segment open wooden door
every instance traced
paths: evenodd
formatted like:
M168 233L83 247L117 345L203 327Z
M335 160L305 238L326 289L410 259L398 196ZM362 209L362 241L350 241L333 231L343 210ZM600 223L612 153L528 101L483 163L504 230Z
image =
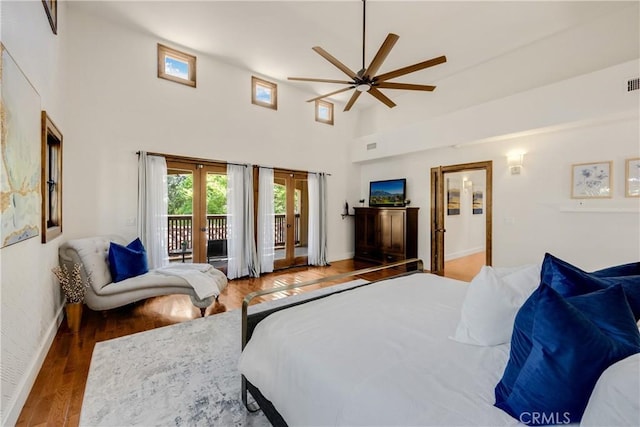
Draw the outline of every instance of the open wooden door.
M445 275L445 213L446 205L445 174L459 172L477 170L484 170L486 174L485 207L486 211L485 220L485 265L492 265L492 161L479 162L444 166L431 168L431 273L439 275Z
M444 219L444 188L442 167L431 168L431 261L431 273L439 275L444 275L444 238L445 234Z

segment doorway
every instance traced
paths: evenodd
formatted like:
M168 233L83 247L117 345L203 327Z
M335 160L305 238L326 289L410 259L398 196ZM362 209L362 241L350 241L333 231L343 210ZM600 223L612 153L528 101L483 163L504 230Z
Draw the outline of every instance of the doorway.
M469 280L473 273L469 273L469 268L476 271L483 265L491 265L492 261L492 161L470 163L436 167L431 169L431 272L443 276L448 276L445 265L449 265L454 278ZM447 262L445 247L447 227L452 227L456 227L461 223L460 219L464 219L465 224L476 224L483 218L484 230L484 256L479 259L479 255L471 253L461 257L454 262ZM466 277L456 275L453 269L460 267L466 272ZM479 228L477 227L466 230L455 229L459 236ZM475 188L473 182L473 176L482 178L476 178ZM452 228L449 234L455 234ZM460 250L457 255L464 254Z
M306 173L274 170L274 255L274 268L279 269L308 264L308 257L308 183Z
M167 235L168 255L170 262L197 263L209 263L222 270L226 269L226 252L227 226L226 197L227 183L226 166L178 161L167 161L168 218L167 227Z

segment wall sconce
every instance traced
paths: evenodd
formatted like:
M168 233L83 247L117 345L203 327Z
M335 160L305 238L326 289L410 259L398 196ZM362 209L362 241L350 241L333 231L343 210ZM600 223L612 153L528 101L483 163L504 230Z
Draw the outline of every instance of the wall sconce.
M523 159L524 153L515 153L513 154L509 154L507 157L508 166L511 174L513 175L517 175L521 173L523 163Z

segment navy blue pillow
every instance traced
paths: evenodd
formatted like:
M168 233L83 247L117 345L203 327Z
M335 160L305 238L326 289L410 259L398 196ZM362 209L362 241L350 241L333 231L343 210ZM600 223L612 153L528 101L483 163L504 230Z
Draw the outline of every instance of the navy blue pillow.
M137 238L126 246L126 247L113 242L110 243L109 254L108 253L109 266L113 282L117 282L149 272L146 251L140 239Z
M593 292L617 284L621 284L624 290L636 321L640 320L640 275L609 276L608 274L619 274L624 272L629 273L633 271L633 264L628 264L598 271L594 273L588 273L546 252L543 262L541 272L541 281L551 287L564 297L573 296Z
M634 262L636 263L622 264L624 265L615 266L593 272L592 275L599 277L608 277L625 276L640 275L640 262Z
M531 351L517 377L510 394L495 405L524 423L540 425L562 423L579 423L594 386L603 371L612 364L640 351L640 334L621 286L617 285L586 295L565 299L548 286L542 284L538 290L533 316L533 326L530 337L532 344Z

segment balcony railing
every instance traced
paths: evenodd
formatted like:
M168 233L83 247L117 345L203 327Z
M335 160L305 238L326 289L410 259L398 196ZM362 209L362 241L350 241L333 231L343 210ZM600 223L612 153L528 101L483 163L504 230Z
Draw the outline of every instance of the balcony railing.
M168 248L170 254L174 254L181 253L184 242L184 248L193 248L192 239L193 219L191 215L168 215ZM207 215L207 240L227 240L227 215L222 215ZM286 227L285 214L276 214L274 220L274 240L276 248L281 248L285 246ZM300 215L295 213L294 228L295 243L297 246L300 242L299 229L300 231Z

